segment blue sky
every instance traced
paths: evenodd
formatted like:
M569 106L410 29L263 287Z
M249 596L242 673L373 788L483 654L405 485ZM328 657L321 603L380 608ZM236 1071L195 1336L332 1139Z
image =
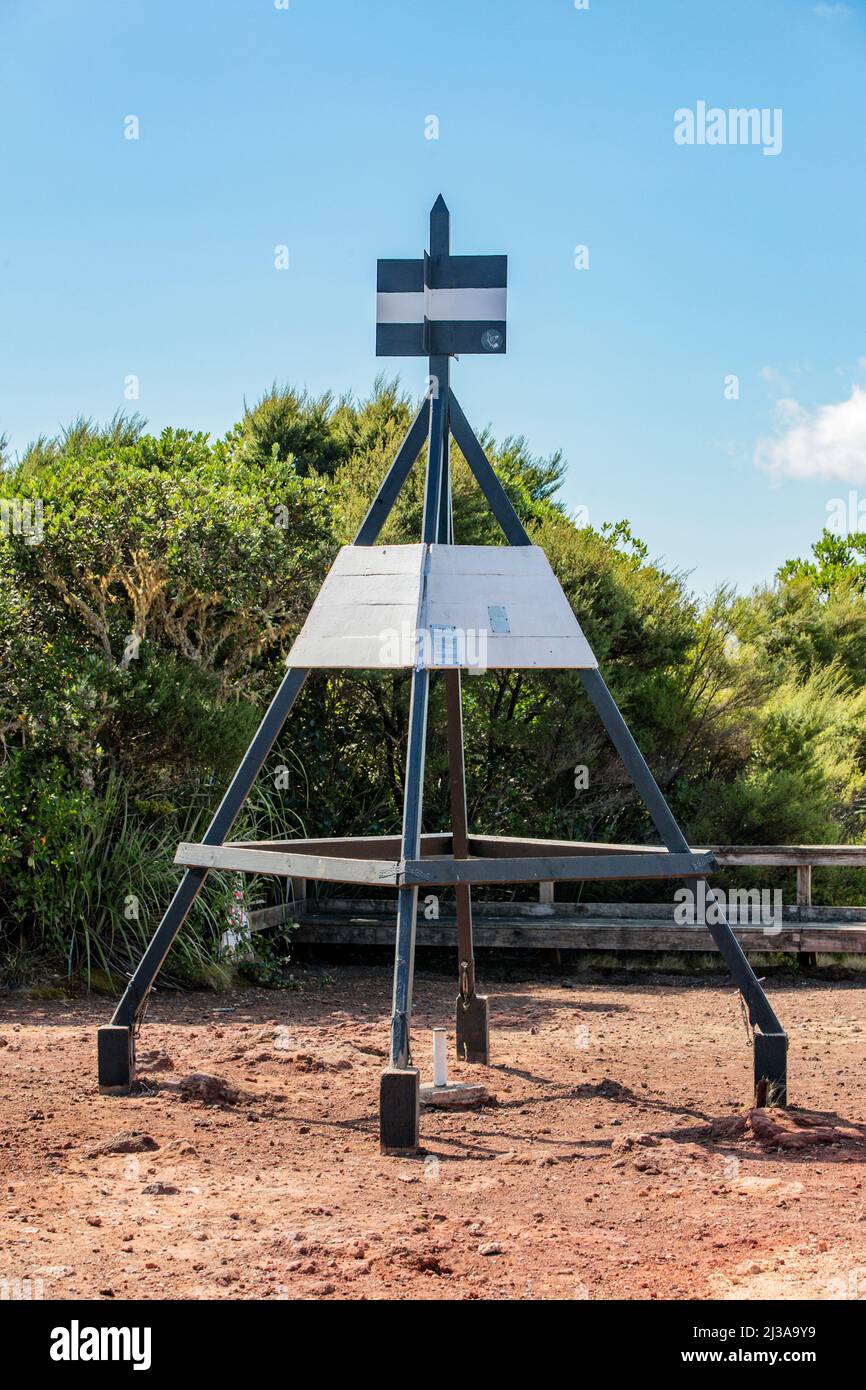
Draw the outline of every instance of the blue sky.
M420 392L426 364L374 357L375 258L421 254L430 206L440 190L451 208L454 251L509 254L509 338L506 358L465 358L454 367L454 386L473 425L525 436L539 453L561 448L568 461L566 502L587 507L593 525L627 516L655 556L690 573L700 594L725 581L748 589L818 537L833 498L866 497L866 193L864 189L866 0L824 4L787 0L595 0L441 0L434 7L402 0L293 0L281 11L269 0L0 0L0 166L4 203L0 246L0 426L16 450L81 413L102 419L132 403L156 429L170 423L222 433L272 381L365 394L383 364ZM782 152L766 156L759 145L677 145L674 112L706 106L782 109ZM274 246L289 247L289 270L274 269ZM575 246L589 247L589 270L574 269ZM128 376L140 378L140 401L123 398ZM139 117L140 139L123 138L126 116ZM725 378L739 377L739 399L725 399ZM424 138L427 116L438 116L439 139Z

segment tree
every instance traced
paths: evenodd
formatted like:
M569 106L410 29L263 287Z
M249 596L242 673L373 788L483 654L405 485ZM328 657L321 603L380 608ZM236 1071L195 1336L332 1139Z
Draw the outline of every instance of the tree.
M812 548L813 560L793 559L786 562L778 570L778 578L784 583L804 578L818 593L826 597L838 588L849 587L862 594L866 589L866 533L850 533L845 536L837 535L826 529Z
M100 763L128 768L195 766L234 757L249 728L250 717L238 718L237 695L250 707L272 680L270 670L301 623L332 552L328 505L320 479L299 476L292 459L249 462L242 452L183 430L119 438L115 427L103 432L76 426L52 446L29 453L9 479L18 498L41 504L44 534L37 545L10 534L4 548L7 587L19 598L45 645L45 658L28 682L27 705L47 739L53 729L65 754L84 759L82 770L92 780ZM48 662L51 680L40 686L39 674Z

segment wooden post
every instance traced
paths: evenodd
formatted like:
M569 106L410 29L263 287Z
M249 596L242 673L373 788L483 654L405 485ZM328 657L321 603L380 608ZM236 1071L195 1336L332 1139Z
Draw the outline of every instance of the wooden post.
M798 909L812 907L812 887L811 883L812 869L812 864L797 864L797 901ZM799 959L802 966L808 970L817 969L818 961L816 952L800 952Z
M552 910L555 899L555 881L541 881L539 885L539 902L552 916ZM561 955L559 949L553 947L548 954L550 962L558 968L561 964Z
M458 942L459 991L456 1002L456 1048L458 1060L489 1065L489 1026L487 997L476 995L471 893L470 884L458 882L455 886ZM449 670L444 673L446 691L448 752L454 859L469 859L467 810L466 804L460 671Z
M306 903L308 891L308 879L299 877L291 877L292 907L296 912L303 912L306 908Z
M459 670L447 670L444 674L446 697L447 741L449 765L449 777L454 859L465 859L469 858L467 815L464 774L462 712L461 703L461 679ZM471 995L475 990L472 926L471 891L469 884L456 884L456 906L462 994Z

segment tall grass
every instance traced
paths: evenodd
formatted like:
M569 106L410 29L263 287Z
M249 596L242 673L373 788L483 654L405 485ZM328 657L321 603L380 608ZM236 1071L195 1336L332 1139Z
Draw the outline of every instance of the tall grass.
M173 861L178 843L200 839L218 795L212 785L187 791L191 809L184 814L169 803L132 798L121 777L112 775L98 793L78 793L67 799L46 790L50 813L43 806L30 808L37 824L43 823L47 834L32 834L32 826L22 829L16 854L6 858L0 893L0 975L13 983L23 972L30 976L49 965L88 986L107 977L115 988L131 973L157 926L183 874ZM285 879L211 872L169 954L162 975L165 984L219 984L227 976L221 941L240 891L245 909L285 900ZM274 839L307 834L301 816L287 811L284 797L266 778L257 783L231 835L238 839Z

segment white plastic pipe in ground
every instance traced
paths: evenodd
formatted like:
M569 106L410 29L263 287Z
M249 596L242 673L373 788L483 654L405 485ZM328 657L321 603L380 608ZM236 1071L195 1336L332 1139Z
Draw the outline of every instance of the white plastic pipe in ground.
M433 1028L433 1084L437 1087L444 1087L448 1084L447 1067L447 1030L443 1028Z

